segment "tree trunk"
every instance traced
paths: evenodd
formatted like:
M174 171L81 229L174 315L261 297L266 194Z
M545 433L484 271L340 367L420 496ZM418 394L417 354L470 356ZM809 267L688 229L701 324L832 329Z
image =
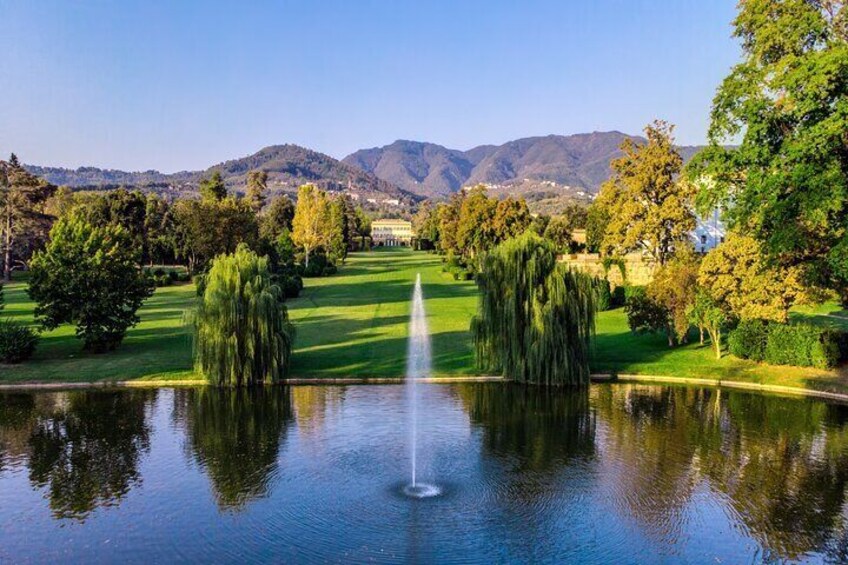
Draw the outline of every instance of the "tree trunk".
M6 216L5 239L3 277L6 282L11 282L11 259L12 237L12 209L10 203L7 202L6 210L7 212Z
M309 268L309 262L310 250L308 246L304 246L305 256L305 268Z
M699 339L700 345L703 345L704 343L704 328L703 326L699 326Z

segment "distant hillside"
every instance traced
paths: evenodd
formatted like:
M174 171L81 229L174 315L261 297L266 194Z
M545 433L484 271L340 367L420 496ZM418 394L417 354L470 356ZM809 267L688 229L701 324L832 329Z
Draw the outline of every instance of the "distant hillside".
M58 185L65 185L76 188L110 188L120 186L160 192L189 193L195 192L200 179L216 170L221 171L229 188L239 192L245 187L247 172L261 168L269 174L269 188L276 192L295 193L298 186L310 182L327 190L348 192L358 198L379 203L385 200L398 200L404 207L416 202L417 197L359 168L343 163L324 154L294 145L287 144L267 147L250 156L217 164L202 171L187 171L171 174L165 174L154 170L141 172L129 172L89 167L71 169L26 165L29 171Z
M604 181L609 177L611 161L620 155L619 147L625 137L644 142L643 138L614 131L563 136L555 135L519 139L499 146L486 145L463 151L450 149L434 144L409 141L399 141L383 147L358 151L342 160L406 190L427 197L438 197L457 191L463 186L483 183L497 187L522 186L520 192L532 192L535 184L542 190L557 190L562 187L575 192L596 193ZM680 147L687 160L700 148L696 147Z

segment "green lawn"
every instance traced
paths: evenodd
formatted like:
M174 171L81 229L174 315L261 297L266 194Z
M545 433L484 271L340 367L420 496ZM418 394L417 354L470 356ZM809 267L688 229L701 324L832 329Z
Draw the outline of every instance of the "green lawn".
M435 376L474 374L473 351L468 330L470 319L476 308L476 289L473 282L456 282L442 272L438 256L396 248L353 254L335 277L307 280L302 296L288 303L290 316L297 330L292 377L398 377L404 374L407 328L412 289L417 272L422 276L432 343ZM199 378L191 368L191 349L183 313L191 307L195 296L193 284L160 288L140 311L142 322L130 331L119 350L103 355L84 354L70 326L45 333L33 360L17 366L0 366L0 382L26 382L122 380L178 380ZM726 355L717 362L709 346L700 346L693 332L691 344L669 349L663 336L630 334L623 309L599 313L592 365L592 371L734 380L848 392L848 380L841 371L824 372L818 370L761 365ZM797 308L792 317L848 329L848 314L832 302L813 307ZM16 282L6 287L6 308L2 315L31 323L33 304L27 299L24 282Z

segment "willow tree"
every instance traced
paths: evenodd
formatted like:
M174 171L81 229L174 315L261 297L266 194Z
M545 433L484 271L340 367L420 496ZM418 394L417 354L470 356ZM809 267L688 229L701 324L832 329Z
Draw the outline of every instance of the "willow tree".
M289 369L294 331L290 324L280 288L271 282L267 258L258 256L244 245L240 245L234 254L218 256L214 261L207 277L207 286L198 306L195 322L195 357L197 369L211 382L220 386L241 386L281 380Z
M477 363L482 370L501 373L507 378L520 382L547 385L586 385L589 380L589 344L594 330L595 302L592 280L589 276L573 271L556 261L557 251L553 244L531 233L501 244L485 257L478 281L481 291L478 313L471 322L476 349Z

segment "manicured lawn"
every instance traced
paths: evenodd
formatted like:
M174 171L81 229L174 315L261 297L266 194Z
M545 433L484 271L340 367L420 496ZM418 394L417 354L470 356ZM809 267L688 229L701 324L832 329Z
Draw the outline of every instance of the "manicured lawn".
M477 305L476 288L473 282L456 282L442 272L438 256L396 248L353 254L335 277L308 280L300 298L288 302L290 316L297 330L291 377L399 377L404 375L408 318L415 275L421 273L432 342L434 375L475 374L469 324ZM0 382L37 382L119 380L180 380L201 378L192 372L191 347L184 319L193 304L195 293L193 284L160 288L140 311L142 322L130 331L121 348L105 355L85 354L71 327L64 327L44 334L34 359L18 366L0 366ZM669 349L663 336L630 334L623 309L599 313L592 365L593 372L612 372L743 381L848 392L848 381L843 372L761 365L726 355L717 362L709 345L700 346L693 331L689 345ZM793 319L848 328L848 314L833 302L811 307L798 308L792 313ZM27 298L23 281L6 287L6 309L1 315L31 323L33 305Z

